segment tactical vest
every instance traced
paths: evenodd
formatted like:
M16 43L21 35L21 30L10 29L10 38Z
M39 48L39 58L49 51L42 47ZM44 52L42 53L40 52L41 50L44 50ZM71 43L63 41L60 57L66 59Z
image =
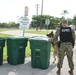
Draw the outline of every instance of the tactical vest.
M69 27L60 27L60 41L65 42L71 42L72 40L72 35L71 28Z

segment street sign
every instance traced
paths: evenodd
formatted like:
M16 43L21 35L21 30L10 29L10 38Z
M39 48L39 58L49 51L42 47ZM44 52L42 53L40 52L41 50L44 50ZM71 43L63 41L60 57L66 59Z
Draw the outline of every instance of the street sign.
M28 11L28 7L26 5L24 11L24 16L20 17L18 21L19 23L19 28L22 29L23 29L23 35L24 37L25 29L29 29L29 24Z
M22 29L29 29L29 18L27 17L20 17L19 22L20 23L19 28Z
M48 33L48 26L50 23L50 19L47 18L45 21L45 23L47 26L47 35Z
M47 18L45 21L45 24L48 25L50 24L50 19Z

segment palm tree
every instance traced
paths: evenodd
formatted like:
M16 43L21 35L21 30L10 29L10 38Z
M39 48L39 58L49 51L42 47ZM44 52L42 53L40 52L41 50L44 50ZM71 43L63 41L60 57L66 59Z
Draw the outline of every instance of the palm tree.
M73 23L76 27L76 16L74 16L73 19Z
M62 14L64 18L66 18L66 14L69 14L67 10L63 10L61 14L61 16Z

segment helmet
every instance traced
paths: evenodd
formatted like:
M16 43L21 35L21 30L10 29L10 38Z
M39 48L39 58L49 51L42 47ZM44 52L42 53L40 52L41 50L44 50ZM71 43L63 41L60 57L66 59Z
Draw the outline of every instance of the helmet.
M67 25L67 20L62 20L61 23L66 23Z

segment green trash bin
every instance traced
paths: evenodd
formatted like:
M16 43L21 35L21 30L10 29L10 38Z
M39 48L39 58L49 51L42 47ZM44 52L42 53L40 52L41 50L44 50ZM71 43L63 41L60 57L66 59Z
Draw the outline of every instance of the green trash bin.
M49 67L50 61L50 55L51 43L50 39L46 36L45 37L43 36L38 36L40 37L36 36L38 37L33 37L29 39L30 43L31 55L31 66L34 68L47 69Z
M4 38L0 38L0 65L2 65L3 61L3 48L5 45L5 39Z
M22 37L8 37L7 40L7 59L8 63L12 65L23 64L25 60L25 49L27 45L28 38Z

